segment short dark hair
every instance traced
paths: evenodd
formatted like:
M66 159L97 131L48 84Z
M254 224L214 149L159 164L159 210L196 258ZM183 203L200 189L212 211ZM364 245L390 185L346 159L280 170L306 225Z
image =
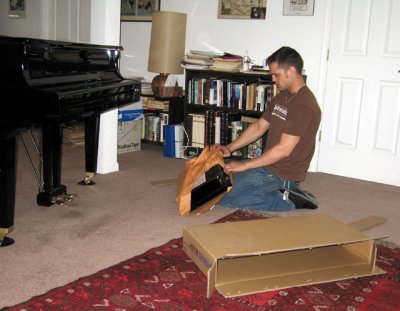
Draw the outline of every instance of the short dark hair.
M277 62L278 66L286 70L291 66L292 66L296 69L299 74L301 74L303 69L303 62L302 58L298 52L292 48L284 46L279 49L269 56L266 61L269 66L272 62Z

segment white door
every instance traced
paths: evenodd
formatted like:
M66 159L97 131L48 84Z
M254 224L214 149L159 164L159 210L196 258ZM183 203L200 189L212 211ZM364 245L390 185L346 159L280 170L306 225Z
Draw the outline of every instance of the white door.
M323 104L322 129L318 161L318 171L349 177L400 186L400 24L400 0L333 0L332 18L326 81L326 90Z

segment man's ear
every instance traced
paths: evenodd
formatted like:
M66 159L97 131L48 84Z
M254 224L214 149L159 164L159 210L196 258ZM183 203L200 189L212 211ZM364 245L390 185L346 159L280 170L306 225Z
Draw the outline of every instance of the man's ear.
M297 75L297 71L295 67L294 66L290 66L289 69L289 70L292 76L293 75Z

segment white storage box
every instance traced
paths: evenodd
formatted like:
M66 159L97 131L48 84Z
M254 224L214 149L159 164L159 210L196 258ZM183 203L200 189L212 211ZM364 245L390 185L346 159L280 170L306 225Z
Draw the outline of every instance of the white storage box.
M143 106L141 101L134 103L130 104L119 109L118 116L118 153L123 153L135 151L140 150L141 144L141 124L143 117Z

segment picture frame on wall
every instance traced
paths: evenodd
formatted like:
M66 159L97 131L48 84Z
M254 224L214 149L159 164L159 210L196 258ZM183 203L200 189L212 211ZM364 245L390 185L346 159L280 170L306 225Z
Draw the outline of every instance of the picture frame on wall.
M121 21L139 21L151 22L152 18L153 12L160 10L160 0L121 0Z
M266 16L267 0L255 0L251 1L245 0L218 0L218 19L252 19L265 20Z
M312 16L314 13L314 4L315 0L284 0L283 5L283 15L288 16Z
M8 17L11 18L25 18L26 14L26 5L25 0L9 0L9 10Z

